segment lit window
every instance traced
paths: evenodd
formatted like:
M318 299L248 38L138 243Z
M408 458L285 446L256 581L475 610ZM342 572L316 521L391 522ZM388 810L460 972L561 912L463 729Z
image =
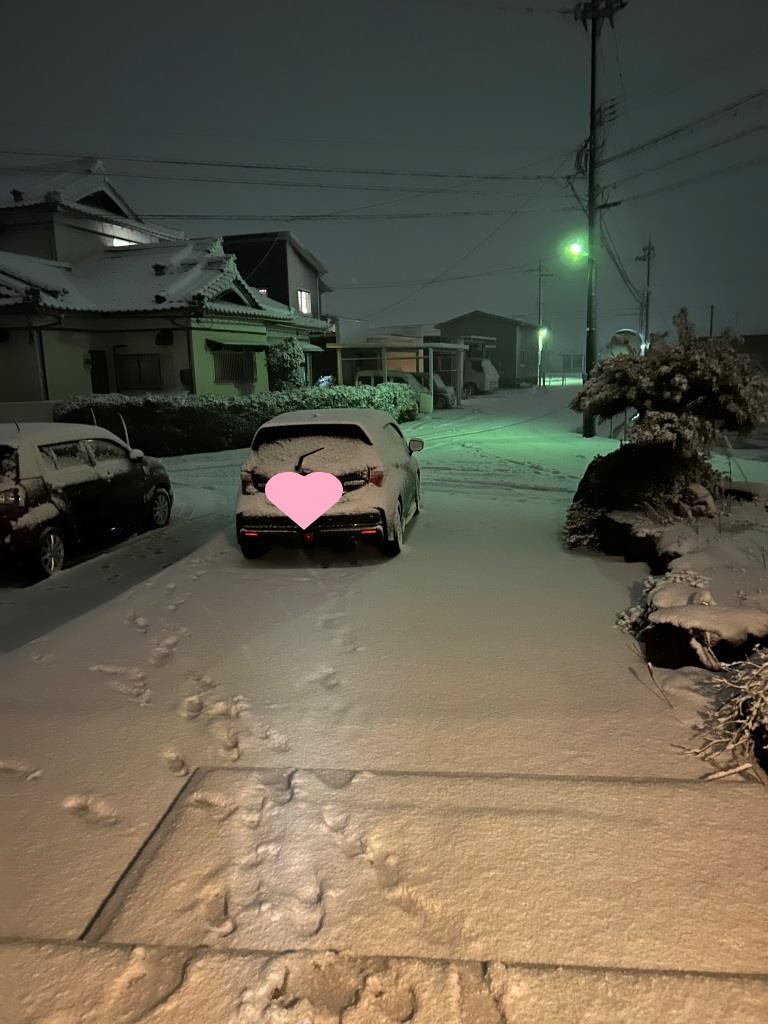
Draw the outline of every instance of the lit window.
M301 313L307 315L311 315L312 310L311 307L311 293L306 290L298 289L298 307Z
M121 238L113 237L110 240L112 247L125 247L130 246L136 244L136 243Z
M266 296L268 295L267 289L265 288L259 288L258 290L259 294Z

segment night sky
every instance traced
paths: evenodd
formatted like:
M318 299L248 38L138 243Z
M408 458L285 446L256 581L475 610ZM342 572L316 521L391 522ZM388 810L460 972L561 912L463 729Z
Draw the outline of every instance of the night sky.
M198 236L289 229L326 265L333 289L325 311L385 324L431 323L475 308L536 320L536 261L548 259L544 312L562 349L579 350L584 339L585 271L558 258L563 241L585 235L585 218L562 179L574 170L574 152L588 134L588 34L552 0L525 4L509 0L283 0L279 3L185 0L133 0L128 4L29 0L4 9L2 167L52 163L56 154L102 156L111 179L143 216ZM600 169L608 200L623 203L605 212L605 222L629 276L641 286L645 267L636 260L650 232L656 249L650 328L666 329L674 310L685 304L703 331L714 303L716 329L728 325L743 333L768 333L766 290L768 119L765 95ZM599 60L600 98L616 101L603 156L636 146L767 88L768 3L763 0L632 0L602 35ZM602 251L599 282L600 345L619 327L638 327L638 307Z

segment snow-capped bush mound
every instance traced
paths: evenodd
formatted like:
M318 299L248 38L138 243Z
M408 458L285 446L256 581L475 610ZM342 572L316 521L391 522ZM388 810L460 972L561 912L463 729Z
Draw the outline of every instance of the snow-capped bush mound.
M566 517L565 538L569 547L596 547L603 550L601 539L606 514L614 511L635 509L652 513L661 522L670 522L675 518L714 514L714 497L721 489L720 477L702 456L687 455L671 444L624 444L614 452L593 458L580 482Z
M305 354L300 344L296 339L288 338L277 345L271 346L266 350L266 357L270 390L275 391L282 391L292 388L304 386L306 381L305 366Z
M406 385L388 383L378 386L304 387L266 393L246 398L220 398L203 395L165 395L128 396L117 394L88 396L69 400L55 407L54 419L59 422L91 423L95 417L99 425L122 435L121 414L125 421L132 445L156 456L180 455L247 447L261 424L281 413L304 409L339 408L372 408L386 412L399 422L414 420L418 417L418 401L413 391Z

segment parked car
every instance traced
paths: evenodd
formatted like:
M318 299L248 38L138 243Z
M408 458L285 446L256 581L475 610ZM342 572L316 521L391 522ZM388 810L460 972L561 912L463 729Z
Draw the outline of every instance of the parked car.
M245 558L259 558L274 544L311 544L326 539L339 538L376 542L389 557L400 553L407 524L421 509L420 471L414 453L423 449L422 440L406 441L396 421L380 410L340 409L288 412L267 421L255 434L249 454L241 470L241 486L236 509L236 538ZM336 476L344 487L340 500L306 529L301 529L268 500L264 491L269 478L281 472L311 473L324 472Z
M488 358L466 357L464 367L464 395L470 397L479 393L489 393L499 388L499 372Z
M0 560L30 569L37 575L48 576L64 568L73 549L117 531L131 532L144 526L158 528L168 524L173 502L171 483L165 468L158 460L144 455L104 428L80 424L46 423L38 424L0 424Z
M409 385L418 396L430 393L428 374L394 370L388 370L385 375L383 370L358 371L355 378L355 385L370 385L377 386L384 383L397 383ZM456 406L456 395L454 389L446 385L440 375L433 373L434 389L433 393L434 409L451 408Z

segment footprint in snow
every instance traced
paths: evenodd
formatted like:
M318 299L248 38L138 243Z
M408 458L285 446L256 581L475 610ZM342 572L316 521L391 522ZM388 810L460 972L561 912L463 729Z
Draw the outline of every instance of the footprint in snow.
M222 794L215 792L196 792L190 802L195 807L204 810L217 822L223 822L233 815L239 808L238 804L230 800Z
M18 760L13 759L9 760L0 761L0 776L19 781L32 781L41 777L42 772L33 768L25 762Z
M319 685L326 689L333 689L339 685L339 681L336 670L330 667L323 667L305 679L309 685Z
M183 777L189 775L189 769L182 755L173 749L166 749L161 755L171 773L176 776Z
M61 805L66 811L91 825L111 826L117 823L118 816L115 810L105 801L94 796L82 795L74 795L65 798Z

